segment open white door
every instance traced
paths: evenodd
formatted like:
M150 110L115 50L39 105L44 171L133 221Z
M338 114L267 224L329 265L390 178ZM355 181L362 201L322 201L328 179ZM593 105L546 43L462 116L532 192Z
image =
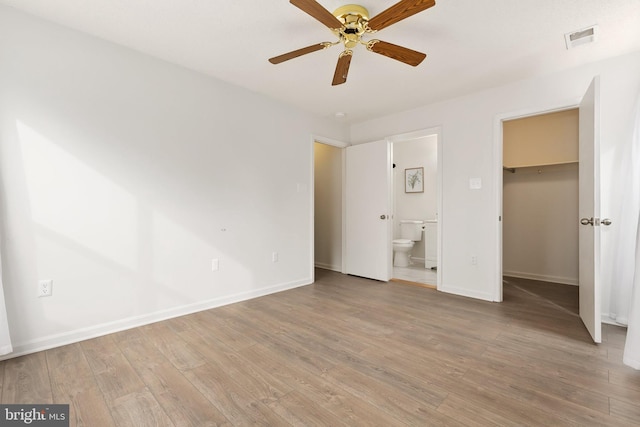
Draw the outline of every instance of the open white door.
M346 273L359 276L384 281L390 280L391 264L391 238L392 234L391 207L391 147L388 141L379 141L347 147L346 154Z
M601 301L600 278L600 208L599 156L599 79L597 75L589 87L579 107L579 214L580 218L579 239L579 307L580 316L596 344L601 342Z

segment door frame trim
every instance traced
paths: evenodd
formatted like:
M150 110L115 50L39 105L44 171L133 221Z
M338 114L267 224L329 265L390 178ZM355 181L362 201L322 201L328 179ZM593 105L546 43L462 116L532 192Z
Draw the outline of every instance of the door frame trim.
M493 302L503 302L503 238L502 215L503 205L503 122L505 121L535 116L578 108L581 102L581 98L574 98L566 102L562 102L545 107L537 107L512 111L499 114L494 117L494 138L493 167L495 175L494 178L494 217L497 222L495 239L496 251L496 257L494 267L494 275L492 295Z

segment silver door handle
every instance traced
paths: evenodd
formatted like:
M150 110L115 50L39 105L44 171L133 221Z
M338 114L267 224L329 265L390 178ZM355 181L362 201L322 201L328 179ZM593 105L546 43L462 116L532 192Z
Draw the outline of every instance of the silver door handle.
M598 218L582 218L579 222L583 225L587 225L598 226L602 224L603 225L608 226L612 224L611 220L607 218L601 220Z
M592 218L582 218L580 221L581 224L584 225L594 225L594 219Z

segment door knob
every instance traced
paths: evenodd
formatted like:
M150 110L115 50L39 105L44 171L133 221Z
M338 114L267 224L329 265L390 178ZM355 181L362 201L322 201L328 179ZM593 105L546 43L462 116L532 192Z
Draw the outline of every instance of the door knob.
M612 221L610 219L606 218L601 221L602 226L603 225L608 226L612 224Z
M380 219L385 220L383 219L387 219L387 216L383 214L384 215L380 215Z
M594 222L593 218L582 218L580 221L581 224L584 225L594 225Z

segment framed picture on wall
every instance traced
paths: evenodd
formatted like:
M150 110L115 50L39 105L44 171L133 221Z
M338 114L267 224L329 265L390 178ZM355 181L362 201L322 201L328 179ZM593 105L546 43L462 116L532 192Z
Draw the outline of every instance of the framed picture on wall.
M411 168L405 169L405 193L419 193L424 192L424 167L419 167L417 168Z

